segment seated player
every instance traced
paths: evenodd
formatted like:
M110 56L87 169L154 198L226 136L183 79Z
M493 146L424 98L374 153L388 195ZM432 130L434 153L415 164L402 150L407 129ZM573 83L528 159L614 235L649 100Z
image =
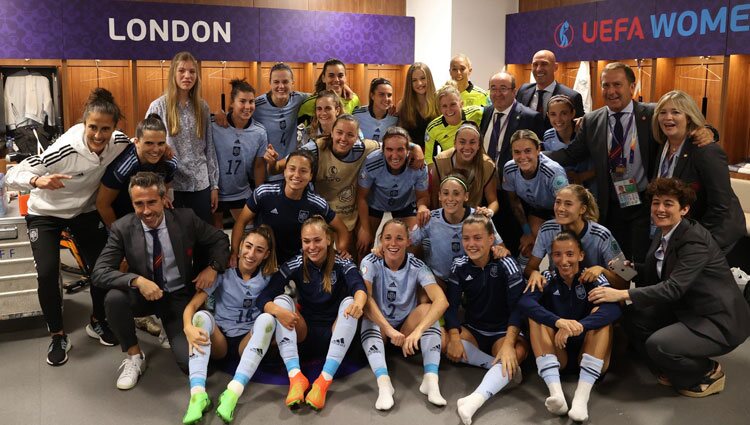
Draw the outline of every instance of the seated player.
M588 420L588 400L593 384L608 367L612 343L612 323L620 317L621 311L618 303L606 303L596 306L586 298L593 288L610 285L602 274L594 282L585 283L579 279L581 263L585 256L581 242L573 232L565 229L555 237L552 243L551 259L555 266L555 271L544 271L548 282L543 292L527 292L519 302L520 309L529 317L530 338L540 376L549 388L550 395L544 403L549 412L558 415L568 414L571 419L580 422ZM560 369L574 362L580 364L579 382L569 411L560 382Z
M233 378L219 398L219 404L216 410L218 416L227 423L233 420L235 407L247 384L254 374L263 356L268 350L275 327L275 319L267 313L262 313L255 301L266 286L277 269L273 233L269 226L261 225L248 233L243 239L237 267L225 270L211 287L198 290L186 307L183 313L183 325L189 348L190 402L183 419L183 424L193 424L198 422L210 407L211 401L206 391L206 381L209 358L217 360L226 357L232 350L242 356ZM214 295L214 314L201 308L210 295Z
M522 294L523 277L516 261L510 257L493 259L491 253L494 237L494 228L490 219L481 215L472 215L463 222L462 242L466 255L454 259L447 290L449 306L444 317L446 330L448 334L447 355L450 360L489 369L478 388L467 396L458 400L458 414L465 425L470 424L474 413L491 397L497 393L513 379L520 381L521 377L518 365L525 359L529 346L520 332L521 317L516 305ZM464 299L464 324L459 321L458 311Z
M377 410L389 410L394 404L393 396L394 390L386 367L384 343L388 341L401 348L404 356L414 355L419 347L422 352L424 375L419 389L434 405L443 406L447 403L440 393L438 379L441 345L441 332L439 320L448 306L444 293L436 283L433 274L423 262L406 251L409 244L408 229L403 221L392 219L384 224L380 239L383 259L371 253L363 259L360 267L369 295L361 328L362 346L377 380L379 395L375 405ZM430 302L418 304L417 292L420 287L424 290Z
M264 311L276 317L277 324L275 335L280 354L287 368L290 384L286 405L294 409L304 402L315 410L321 410L325 405L327 391L356 333L358 320L362 315L367 298L366 287L354 263L337 256L334 247L335 231L321 216L314 216L305 221L301 229L302 253L286 262L257 299L257 304L264 306ZM325 354L326 358L321 375L315 380L309 393L304 394L310 386L307 378L302 374L299 360L298 341L303 355L310 357ZM297 298L300 308L298 313L294 299L284 294L284 288L291 280L296 283Z

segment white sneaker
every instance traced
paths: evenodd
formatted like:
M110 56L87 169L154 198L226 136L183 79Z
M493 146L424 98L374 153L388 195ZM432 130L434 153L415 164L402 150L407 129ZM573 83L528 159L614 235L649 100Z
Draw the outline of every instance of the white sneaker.
M145 356L142 354L134 356L129 356L123 360L118 370L122 370L121 371L116 384L117 388L121 390L128 390L134 387L137 383L141 374L145 371L146 367Z

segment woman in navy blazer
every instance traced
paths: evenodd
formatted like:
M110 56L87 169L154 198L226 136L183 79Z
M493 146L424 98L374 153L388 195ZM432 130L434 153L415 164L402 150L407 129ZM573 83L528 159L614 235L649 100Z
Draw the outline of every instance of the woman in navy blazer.
M685 218L695 197L693 190L680 180L669 178L656 178L647 188L651 198L651 216L658 229L647 254L645 264L635 264L638 274L637 287L626 291L601 286L589 292L589 300L597 304L608 302L632 301L628 315L628 330L637 349L645 354L652 367L659 373L659 383L672 386L685 396L702 397L719 392L724 389L725 375L719 363L709 358L726 354L744 342L750 333L750 309L740 293L725 259L710 232L695 220Z
M652 128L655 139L663 145L654 177L671 177L680 179L690 186L696 192L697 200L691 207L690 216L710 231L725 256L745 233L745 217L738 199L731 187L726 154L717 142L701 147L694 145L688 136L695 130L704 126L706 122L693 99L683 91L674 90L661 97L655 109L652 122Z

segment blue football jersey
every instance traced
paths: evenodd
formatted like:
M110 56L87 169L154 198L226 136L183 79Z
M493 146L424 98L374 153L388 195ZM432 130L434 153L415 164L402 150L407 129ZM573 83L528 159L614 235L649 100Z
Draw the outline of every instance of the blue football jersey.
M251 195L254 166L256 160L261 161L268 145L267 134L263 126L252 118L244 129L238 129L233 126L230 114L230 127L224 128L212 122L213 137L219 170L219 201L226 201L245 200Z
M364 138L370 139L379 142L387 129L398 124L398 117L387 115L381 119L376 119L372 114L368 106L362 106L357 108L356 108L352 114L357 120L360 126L360 131Z
M228 268L218 276L216 281L211 287L204 290L208 295L213 295L215 300L214 310L214 316L217 324L226 337L232 337L243 336L252 330L255 321L262 311L263 306L257 305L256 301L260 293L269 283L271 276L265 276L259 271L247 281L243 280L237 268Z
M510 192L515 192L517 196L531 206L540 209L552 210L556 194L559 190L568 185L567 175L564 169L557 163L540 153L538 167L536 175L529 179L523 177L519 168L513 160L509 160L503 167L504 178L502 184L503 189Z
M279 158L285 158L289 154L298 148L297 131L297 114L302 103L308 98L308 94L294 91L290 95L289 100L286 105L282 106L273 105L271 93L265 93L255 98L255 104L256 108L253 117L265 127L267 134L267 140L279 154ZM284 175L273 175L268 178L269 181L282 180Z
M361 171L358 182L359 186L370 189L367 203L374 209L380 211L397 211L414 204L416 200L416 191L428 191L428 180L427 167L417 170L406 166L397 174L392 174L386 163L382 150L377 150L370 153L366 159Z
M585 255L582 263L584 267L588 267L596 265L606 267L609 262L622 252L616 240L609 230L604 226L592 221L587 221L579 237L580 238ZM553 239L562 231L562 226L554 220L548 220L541 226L532 251L532 255L541 259L546 255L551 254L552 244ZM550 261L550 270L554 267Z

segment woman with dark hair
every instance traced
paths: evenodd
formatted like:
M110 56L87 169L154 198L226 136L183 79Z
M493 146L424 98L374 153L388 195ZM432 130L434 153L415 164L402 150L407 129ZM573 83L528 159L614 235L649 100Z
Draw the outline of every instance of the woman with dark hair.
M682 395L690 397L705 397L723 390L726 378L720 364L710 358L730 353L750 335L750 309L739 291L728 265L711 232L696 221L686 217L695 199L695 192L682 182L671 178L657 178L648 185L648 193L651 197L651 217L657 229L643 264L634 264L637 271L636 288L630 289L597 288L589 292L588 299L596 304L627 301L632 302L627 313L630 340L657 373L659 383L672 386Z
M167 142L178 159L181 166L176 171L173 183L174 193L174 206L191 208L202 219L209 223L213 222L211 216L218 206L219 192L218 182L219 173L214 145L210 128L210 114L208 105L201 97L200 67L194 56L188 52L179 52L172 59L166 84L166 93L152 102L146 114L156 113L161 117L167 129Z
M82 123L73 126L43 153L29 157L9 171L6 177L6 187L17 190L31 190L26 221L37 273L39 302L52 339L47 354L47 363L53 366L63 365L68 359L67 353L72 345L63 327L62 298L59 284L60 242L62 229L69 228L75 238L78 249L87 264L94 265L107 240L107 233L95 206L96 191L107 166L130 144L126 134L114 130L122 115L111 93L102 87L93 90L84 106ZM104 300L106 290L93 285L90 292L94 311L86 328L87 334L104 345L112 346L119 343L105 320Z
M387 129L397 124L398 118L388 113L393 108L393 88L391 83L388 79L382 78L376 78L371 81L369 93L369 105L356 108L352 114L359 122L360 128L363 135L366 139L377 141L381 139Z
M397 108L399 121L397 124L409 132L412 141L420 146L424 151L424 143L426 130L429 123L440 115L437 104L436 91L430 68L425 64L417 61L409 67L406 77L403 96Z
M306 99L299 109L298 118L298 123L307 125L314 115L315 99L318 93L324 90L333 90L341 99L344 112L350 114L360 105L360 101L357 95L347 86L346 67L344 63L338 59L332 58L325 62L315 84L315 94Z
M555 95L550 98L545 109L547 112L547 117L552 127L544 132L543 139L543 149L546 151L555 151L568 148L570 144L575 138L575 124L574 120L576 112L575 107L571 99L565 95ZM593 182L594 171L590 159L573 166L565 167L570 182L573 183L584 185L588 188Z
M692 141L692 135L696 130L704 127L706 123L694 100L684 92L675 89L661 97L655 108L652 123L652 131L656 140L663 145L658 168L656 172L658 177L671 177L680 179L693 188L697 196L695 203L691 206L690 217L696 220L709 230L724 254L728 254L737 242L745 233L745 216L738 199L731 187L726 154L717 142L698 147Z

